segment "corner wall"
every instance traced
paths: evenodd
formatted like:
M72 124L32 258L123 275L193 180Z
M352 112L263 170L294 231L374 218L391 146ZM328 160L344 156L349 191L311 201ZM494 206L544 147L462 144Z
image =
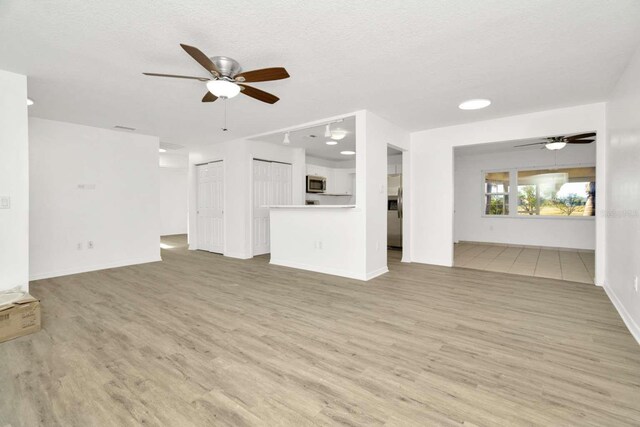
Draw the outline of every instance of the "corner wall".
M398 148L409 149L409 133L386 120L366 110L365 121L365 134L366 142L365 147L364 168L359 169L358 173L364 169L366 189L366 202L365 206L366 218L366 270L367 278L371 278L388 271L387 264L387 204L388 200L387 185L387 170L388 164L387 145L391 144ZM404 218L403 225L408 222L408 218ZM403 179L403 185L406 185L406 179ZM402 252L410 249L405 247ZM357 194L364 194L358 191Z
M606 185L604 146L606 139L605 116L605 103L598 103L567 108L551 110L416 132L411 134L411 182L415 184L411 190L411 261L452 267L453 261L454 160L453 147L460 146L565 134L581 131L597 131L596 152L597 184L601 188ZM596 220L596 284L602 284L604 280L605 219L599 211ZM598 206L606 206L606 192L599 192Z
M0 197L9 198L9 206L5 208L0 207L0 291L18 287L28 292L29 267L29 153L27 100L27 80L25 76L0 70Z
M598 214L607 216L607 242L606 249L607 267L605 289L635 338L640 344L640 288L636 291L634 287L634 279L640 280L640 50L638 50L613 91L610 101L607 105L607 124L609 136L606 145L607 181L607 210Z
M158 146L158 137L115 131L31 117L29 124L30 142L30 274L32 280L160 260L160 248ZM89 248L89 241L93 242L93 248Z

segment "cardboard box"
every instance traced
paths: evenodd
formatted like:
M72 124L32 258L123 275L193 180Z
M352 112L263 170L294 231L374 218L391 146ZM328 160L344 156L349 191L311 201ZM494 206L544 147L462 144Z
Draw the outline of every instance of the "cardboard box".
M0 343L39 331L41 328L41 323L40 302L29 294L25 294L23 297L11 303L0 306Z

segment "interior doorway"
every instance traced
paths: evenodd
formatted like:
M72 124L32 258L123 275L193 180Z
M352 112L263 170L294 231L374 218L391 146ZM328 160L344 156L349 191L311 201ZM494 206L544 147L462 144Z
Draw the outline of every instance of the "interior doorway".
M224 253L224 165L222 160L198 165L197 166L197 249L217 253Z
M276 205L292 205L292 165L288 163L277 162L259 159L253 159L253 201L252 230L253 256L270 253L270 235L269 206Z
M404 206L402 178L402 162L403 152L390 146L389 146L387 148L387 213L387 247L389 251L393 251L401 256L403 248L403 226Z
M596 219L596 142L589 140L579 143L557 142L562 136L547 137L455 147L454 152L454 266L482 270L556 279L593 284L595 279Z

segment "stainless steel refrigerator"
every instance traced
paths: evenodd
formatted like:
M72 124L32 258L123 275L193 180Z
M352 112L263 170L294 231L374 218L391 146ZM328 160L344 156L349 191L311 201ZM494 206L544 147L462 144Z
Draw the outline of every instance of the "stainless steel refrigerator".
M391 248L402 248L402 218L403 214L402 179L402 174L395 174L393 175L388 175L388 195L387 228L387 246Z

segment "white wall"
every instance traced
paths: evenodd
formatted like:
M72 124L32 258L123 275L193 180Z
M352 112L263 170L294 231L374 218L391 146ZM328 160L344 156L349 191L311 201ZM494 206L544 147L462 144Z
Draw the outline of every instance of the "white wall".
M483 171L498 170L511 170L512 178L516 179L516 168L568 167L582 165L595 165L596 150L594 144L587 145L574 145L555 152L544 149L530 149L526 150L475 154L465 154L465 147L455 150L455 164L454 189L455 196L454 241L487 242L595 250L595 217L565 217L495 216L491 217L483 216Z
M600 188L606 185L604 157L604 143L606 139L605 116L605 104L600 103L545 111L416 132L411 134L410 166L411 182L415 184L410 191L411 203L411 258L414 262L451 266L453 261L453 224L454 190L453 147L468 145L566 134L581 131L597 131L596 152L597 181ZM604 244L605 240L604 219L600 216L596 216L596 283L601 284L604 278ZM606 194L600 190L598 197L599 206L606 206Z
M366 149L365 153L366 205L366 242L367 262L366 266L367 276L373 276L377 273L387 271L387 204L388 200L387 185L387 172L388 164L387 145L391 144L400 149L408 149L409 141L409 133L373 113L366 111Z
M634 279L640 277L640 51L637 51L614 90L607 108L607 124L609 135L606 146L607 180L607 212L598 211L599 214L607 217L607 240L606 251L607 267L605 289L638 342L640 342L640 290L636 291L633 286Z
M160 236L180 234L186 234L188 221L188 168L181 168L159 167L159 184Z
M160 231L159 212L158 138L35 118L31 118L29 123L30 145L30 275L32 280L100 269L160 260L159 239ZM88 241L93 241L94 249L88 249Z
M0 197L10 197L10 209L0 209L0 291L19 287L28 292L29 268L29 157L28 124L26 100L27 96L27 80L25 76L0 70Z
M286 266L363 280L367 280L366 267L364 212L358 208L313 208L291 209L271 209L271 264Z
M160 230L161 236L180 234L186 234L188 230L188 176L189 156L188 152L176 151L168 151L159 155L159 188Z

